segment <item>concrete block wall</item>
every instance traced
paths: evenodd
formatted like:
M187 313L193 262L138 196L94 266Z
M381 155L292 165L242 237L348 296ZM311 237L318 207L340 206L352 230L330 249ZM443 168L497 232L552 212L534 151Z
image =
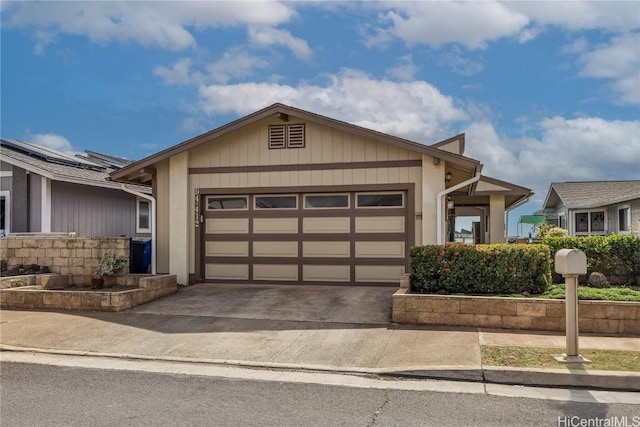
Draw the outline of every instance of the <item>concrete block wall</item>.
M70 284L77 286L87 286L91 284L91 278L99 264L101 257L108 250L127 259L124 269L114 277L106 278L105 283L109 285L114 284L124 284L124 275L129 272L129 239L120 237L98 238L34 235L36 236L9 236L5 238L0 238L0 257L6 261L9 268L18 264L37 264L43 266L48 266L52 273L71 276Z
M401 288L393 296L392 319L395 323L429 325L466 326L484 328L519 329L530 330L565 331L565 301L545 299L457 296L410 294L407 288ZM640 302L579 301L579 331L587 333L618 334L627 334L636 335L640 334Z

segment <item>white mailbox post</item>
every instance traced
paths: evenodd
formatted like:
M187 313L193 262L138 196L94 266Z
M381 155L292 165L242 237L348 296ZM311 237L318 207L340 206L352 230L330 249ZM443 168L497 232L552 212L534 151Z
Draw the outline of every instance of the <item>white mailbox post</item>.
M567 350L566 354L555 359L561 362L568 363L590 363L590 361L579 355L578 330L578 301L577 288L579 275L587 273L586 260L586 256L583 251L576 249L560 249L555 256L555 269L557 273L562 274L565 279L565 283L566 295L565 299L566 321L566 344Z

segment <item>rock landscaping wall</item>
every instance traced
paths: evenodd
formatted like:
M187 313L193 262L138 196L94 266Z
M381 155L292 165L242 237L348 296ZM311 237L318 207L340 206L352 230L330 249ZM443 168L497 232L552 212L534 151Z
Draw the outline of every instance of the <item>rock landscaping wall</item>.
M408 324L460 326L491 328L560 331L565 331L565 301L544 299L445 295L410 294L407 288L401 287L393 296L392 320L397 323ZM586 333L619 334L640 335L640 303L633 302L586 301L579 302L579 331Z
M121 273L112 277L105 277L105 285L125 285L124 275L129 272L128 260L129 256L129 238L93 238L58 236L39 236L9 236L5 238L0 238L0 254L6 262L9 269L19 264L26 265L35 264L48 267L51 272L62 275L71 275L71 285L82 286L87 286L91 284L91 278L98 265L103 254L108 250L127 259L127 263Z
M128 275L123 277L127 286L131 286L132 289L114 292L104 291L58 290L51 290L43 289L50 285L51 279L56 279L56 275L44 275L50 278L37 277L35 285L0 289L0 309L29 309L103 311L118 312L153 300L168 295L177 291L176 275ZM58 280L68 276L57 276Z

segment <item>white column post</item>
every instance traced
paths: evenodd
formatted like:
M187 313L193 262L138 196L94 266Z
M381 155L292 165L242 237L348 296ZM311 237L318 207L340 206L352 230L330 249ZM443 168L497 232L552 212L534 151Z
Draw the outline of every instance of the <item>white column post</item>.
M47 233L51 232L52 209L51 202L51 180L43 176L41 178L41 233Z

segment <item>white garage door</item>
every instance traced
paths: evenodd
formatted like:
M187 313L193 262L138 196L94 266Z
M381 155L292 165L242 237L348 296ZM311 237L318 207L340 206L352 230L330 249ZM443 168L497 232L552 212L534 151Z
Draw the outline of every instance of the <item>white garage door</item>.
M203 196L202 258L203 278L208 282L329 284L396 285L407 268L409 233L407 229L408 205L406 191L369 192L208 195Z

